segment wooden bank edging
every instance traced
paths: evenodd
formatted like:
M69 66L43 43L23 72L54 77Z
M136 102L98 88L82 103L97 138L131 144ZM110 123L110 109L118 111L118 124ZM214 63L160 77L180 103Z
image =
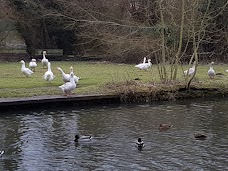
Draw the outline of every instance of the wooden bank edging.
M74 95L69 97L63 96L58 96L54 95L48 96L37 96L33 97L17 98L0 98L0 111L14 110L17 109L28 109L33 108L31 109L42 108L72 106L92 105L101 104L120 103L120 96L118 95L100 94L98 95Z
M151 93L147 92L130 92L123 94L106 94L84 95L74 95L69 97L57 95L42 96L38 96L21 98L0 98L0 111L8 111L17 109L21 110L28 109L39 109L43 108L45 109L53 107L66 107L83 106L102 105L109 104L134 103L141 102L164 101L188 99L202 98L213 97L228 97L228 90L219 89L215 88L199 88L201 89L193 88L195 89L188 90L180 89L172 91L168 90L166 91L159 91Z

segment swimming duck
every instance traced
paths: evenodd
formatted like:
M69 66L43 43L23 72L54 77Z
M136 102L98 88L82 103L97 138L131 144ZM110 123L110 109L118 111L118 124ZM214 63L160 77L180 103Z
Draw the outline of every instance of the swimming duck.
M158 129L160 130L158 131L165 131L171 128L173 125L167 124L160 124Z
M22 73L26 75L26 77L31 76L29 75L33 74L33 71L28 68L25 67L25 62L22 60L19 62L23 64L22 65L21 69Z
M1 157L4 153L4 151L0 151L0 155Z
M66 95L71 95L73 90L76 88L76 84L74 80L74 74L72 71L70 74L70 82L66 82L66 83L58 87L63 91L64 95L68 96Z
M195 133L194 136L196 139L200 140L204 140L208 137L204 134L200 133Z
M46 81L50 81L49 82L53 80L55 76L54 75L51 69L51 64L52 63L48 62L48 69L43 76L43 77Z
M36 59L32 59L29 64L29 68L34 72L36 67L37 67Z
M66 83L66 82L70 82L70 74L67 74L59 67L56 68L61 72L62 76L62 80ZM74 79L75 83L78 83L79 79L80 78L74 75ZM73 68L71 65L70 70L72 72L73 72Z
M208 75L210 79L213 79L215 75L215 72L213 68L214 62L211 62L210 67L210 69L208 71Z
M86 141L90 141L92 138L92 136L79 136L77 133L75 136L75 140L73 141L78 142L79 140Z
M184 72L185 77L188 73L188 76L192 76L194 74L195 70L195 62L194 60L193 66L187 70L184 71Z
M43 59L41 61L43 68L46 66L48 66L48 62L49 62L47 58L46 57L47 52L45 51L43 51Z
M144 62L137 65L135 67L143 70L147 70L151 67L152 63L151 62L151 58L150 60L149 58L147 63L145 62L144 64ZM144 57L144 59L145 59L145 58Z
M138 148L143 148L144 146L144 142L140 139L142 138L138 138L138 142L137 140L136 145Z

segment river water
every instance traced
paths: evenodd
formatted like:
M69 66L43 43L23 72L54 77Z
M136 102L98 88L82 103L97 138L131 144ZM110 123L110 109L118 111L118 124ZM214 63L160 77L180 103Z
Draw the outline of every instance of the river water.
M32 111L17 111L5 113L1 112L0 119L0 151L4 149L5 153L0 158L0 170L5 171L56 171L89 171L93 170L98 171L106 170L152 171L175 170L210 171L228 170L228 99L203 100L192 100L172 102L156 102L149 104L139 104L115 105L92 107L75 107L41 110L35 109ZM74 137L77 132L83 135L91 135L94 137L89 141L79 141L79 143L74 143ZM160 123L168 123L174 126L170 129L161 133L158 129ZM193 136L195 132L204 132L207 136L207 140L196 140ZM141 150L135 147L135 143L139 137L144 141L145 147Z

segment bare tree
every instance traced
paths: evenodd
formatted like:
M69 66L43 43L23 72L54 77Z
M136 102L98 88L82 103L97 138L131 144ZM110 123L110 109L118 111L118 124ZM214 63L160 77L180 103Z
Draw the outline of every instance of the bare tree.
M193 59L194 59L196 64L195 69L195 71L192 77L186 79L186 88L189 89L192 81L195 76L197 69L199 58L199 49L202 42L207 41L208 37L205 36L207 31L207 29L210 25L210 22L214 16L209 15L213 12L215 11L210 11L211 4L211 0L207 0L206 7L204 11L202 11L198 10L200 6L200 2L202 1L196 0L191 0L189 1L189 5L191 8L191 17L189 21L189 22L191 25L189 32L191 32L192 43L193 53L189 64L189 66ZM228 0L226 4L225 3L222 9L224 9L228 4ZM222 10L218 11L221 12L221 11Z

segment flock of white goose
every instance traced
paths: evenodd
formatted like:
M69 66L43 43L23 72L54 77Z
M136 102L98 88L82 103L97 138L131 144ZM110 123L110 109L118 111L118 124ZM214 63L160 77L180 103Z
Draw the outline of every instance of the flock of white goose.
M62 81L63 79L64 84L58 87L63 91L63 93L66 95L70 95L75 88L80 78L73 74L73 68L71 65L70 70L70 74L67 74L59 67L56 68L61 72L62 76ZM55 78L55 76L52 71L51 68L51 64L46 57L47 53L46 51L43 51L43 58L41 61L43 68L47 66L48 69L43 76L43 79L50 82L51 81ZM37 66L36 59L32 59L30 63L29 64L29 68L26 68L25 63L22 59L21 61L22 65L21 69L22 73L26 75L26 77L30 76L35 70ZM152 66L151 59L146 60L148 59L145 56L143 62L137 65L134 66L142 70L147 70ZM195 62L194 62L192 67L187 70L184 71L184 75L187 76L192 76L195 72ZM208 74L209 78L214 78L216 74L214 69L213 68L214 62L211 62L210 67L208 71ZM228 72L228 70L225 71Z
M71 95L73 90L75 89L79 80L79 76L78 78L73 72L73 68L71 65L70 70L70 74L66 74L60 67L56 68L61 72L62 76L62 79L64 83L63 85L59 86L59 88L63 91L64 95ZM47 53L46 51L43 51L43 57L41 61L41 63L43 67L47 67L47 71L44 73L43 78L45 80L49 82L51 82L55 77L51 69L51 64L46 57ZM21 69L22 73L26 75L26 77L27 77L33 74L37 66L36 59L32 59L30 63L29 64L29 68L26 68L25 63L22 59L21 62L22 66Z
M148 59L147 61L149 62L146 62L146 57L145 56L143 62L137 65L135 65L135 67L140 69L143 70L147 70L152 66L151 59ZM184 75L186 76L189 75L187 76L192 76L195 72L195 67L196 63L194 62L192 66L192 67L187 70L184 71ZM216 73L214 69L213 68L214 62L211 62L210 65L210 69L209 67L208 74L209 78L211 78L211 79L215 77L216 75ZM228 70L225 71L228 72Z

